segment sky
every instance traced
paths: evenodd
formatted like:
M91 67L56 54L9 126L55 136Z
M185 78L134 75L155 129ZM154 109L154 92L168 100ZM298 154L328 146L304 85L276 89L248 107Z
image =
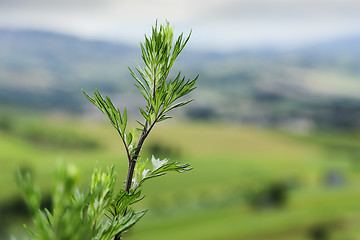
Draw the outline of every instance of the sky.
M208 0L204 1L188 0L58 0L0 0L0 28L10 28L43 30L68 34L88 39L97 39L115 41L136 45L142 40L145 33L149 33L156 20L160 23L168 20L178 34L182 32L187 33L192 29L192 38L187 47L198 49L220 51L229 51L246 48L277 47L291 48L325 40L360 35L360 0Z

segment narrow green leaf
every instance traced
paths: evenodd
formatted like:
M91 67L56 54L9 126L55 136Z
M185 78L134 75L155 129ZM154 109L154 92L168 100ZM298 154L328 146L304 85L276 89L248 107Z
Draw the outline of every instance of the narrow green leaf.
M131 146L130 145L133 139L133 136L131 132L130 131L127 135L126 133L126 138L127 146Z
M27 225L23 224L24 227L31 236L35 239L37 239L38 235L37 237L37 234L34 233Z
M52 225L54 224L54 219L52 215L46 207L45 210L48 220L51 226Z
M161 117L156 121L159 122L172 118L173 117L167 116L162 116L164 117Z
M145 125L139 121L137 119L136 121L141 127L142 125L142 128L145 128ZM142 130L143 130L144 129L142 129Z
M134 84L138 89L145 99L145 100L149 101L148 98L149 100L148 92L138 85L136 84Z
M195 99L191 99L185 102L180 102L167 108L164 112L165 113L166 113L176 108L181 107L193 101Z
M139 108L141 113L148 123L152 122L151 121L151 119L149 115L140 107Z
M122 118L123 122L123 127L124 131L123 129L124 133L127 125L127 110L125 106Z
M95 105L97 105L95 100L90 97L83 89L81 89L84 94L89 101L90 101Z

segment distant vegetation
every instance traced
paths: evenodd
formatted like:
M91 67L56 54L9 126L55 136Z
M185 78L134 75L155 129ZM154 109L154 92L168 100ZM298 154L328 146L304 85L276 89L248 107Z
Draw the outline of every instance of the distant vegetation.
M189 118L201 120L224 120L285 128L297 132L306 132L313 129L360 129L360 123L360 56L360 38L354 37L310 46L306 48L294 50L271 49L245 50L228 53L186 51L178 58L178 67L191 74L199 73L202 77L199 82L200 89L197 93L196 100L186 114ZM135 87L125 84L132 79L126 68L128 64L132 67L136 65L136 57L140 53L135 49L125 45L96 41L90 41L53 33L30 31L0 30L0 105L12 106L33 107L37 109L70 111L74 113L86 113L90 109L84 105L85 101L79 96L80 88L89 89L97 88L101 91L111 95L115 102L123 106L137 105L141 98L136 92ZM126 102L130 95L133 102Z
M358 143L358 134L339 134L321 133L298 136L278 131L257 127L233 126L210 123L174 123L156 129L151 137L151 144L145 145L144 156L150 156L154 151L175 161L191 161L195 170L188 172L186 177L169 174L166 181L155 180L144 187L143 192L146 196L140 206L151 209L134 231L128 233L128 239L136 240L147 239L183 239L191 234L193 240L203 239L282 240L302 240L319 239L322 234L333 240L356 239L360 236L358 224L360 193L358 184L360 167L359 162L360 147ZM62 158L77 165L81 171L82 179L89 180L94 166L103 167L117 161L116 171L121 178L126 177L127 161L118 138L106 123L75 118L58 118L46 116L30 116L12 115L11 131L6 127L0 130L0 179L0 187L4 194L0 195L0 238L4 239L13 234L20 239L24 230L21 224L27 221L28 214L14 181L13 171L15 166L20 166L22 170L32 170L36 182L40 184L43 191L43 206L49 206L49 193L53 183L52 179L57 159ZM58 135L81 136L95 142L96 148L74 148L59 144L55 144L50 147L22 138L17 134L32 128L39 133L56 133L49 136L51 142L57 142ZM169 132L176 134L176 138L170 137ZM118 186L123 186L122 182L118 181Z

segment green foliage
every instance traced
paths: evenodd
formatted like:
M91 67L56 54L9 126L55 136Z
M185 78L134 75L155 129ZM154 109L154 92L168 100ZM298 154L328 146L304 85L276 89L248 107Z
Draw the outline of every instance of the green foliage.
M137 121L140 125L140 137L136 136L135 129L127 131L128 117L126 107L122 113L114 105L108 96L103 97L98 90L93 91L95 96L91 97L83 90L86 97L107 116L113 126L119 134L126 150L129 166L125 189L114 190L116 176L112 167L103 172L99 169L94 170L88 191L84 193L76 187L77 176L75 168L61 164L54 179L56 179L52 195L52 209L40 210L40 193L34 186L30 175L18 172L17 176L19 185L25 194L25 198L30 209L34 214L34 232L27 227L31 236L36 239L120 239L123 233L137 223L146 212L146 210L137 212L130 208L135 203L143 199L140 188L146 180L163 175L170 171L176 171L180 173L191 170L189 163L181 165L177 162L170 162L166 159L162 160L151 157L152 169L146 169L147 161L141 161L140 152L145 140L156 123L170 118L167 114L172 110L188 104L192 99L181 102L176 101L194 90L197 77L192 80L181 77L180 71L174 79L167 79L171 69L176 59L188 41L191 35L184 39L182 33L173 46L173 29L167 25L155 26L152 30L152 37L145 36L145 43L141 44L142 56L145 66L136 68L140 78L130 69L131 74L137 82L135 84L147 102L145 109L139 107L141 114L144 118L144 122Z
M114 203L120 200L118 196L113 196L115 182L116 178L113 167L108 168L106 172L102 172L101 169L95 169L90 184L89 189L85 192L81 191L76 187L77 177L77 170L73 166L62 163L57 170L52 195L52 209L40 210L40 197L39 190L34 186L30 173L25 173L17 172L17 179L26 200L28 207L34 214L34 231L25 226L33 239L41 239L45 240L52 239L112 239L118 232L123 233L139 220L143 216L145 212L136 212L132 210L122 215L116 215L108 214L109 208L120 209ZM123 209L129 206L133 202L129 201L121 201ZM128 199L134 196L123 191L123 197Z
M144 118L144 124L137 120L141 127L137 129L142 132L143 138L140 138L136 148L135 146L134 132L130 132L126 133L127 121L127 112L125 107L123 114L113 104L111 100L108 96L103 97L98 90L94 90L94 96L91 97L83 90L86 97L109 118L110 122L118 132L122 139L128 155L129 161L137 158L143 143L145 139L155 124L171 117L166 115L172 110L190 103L192 99L181 102L176 101L191 92L196 88L195 84L198 76L191 80L181 76L181 72L178 73L174 79L168 77L171 69L177 57L183 49L190 38L190 33L187 38L183 39L183 34L181 34L173 46L173 30L168 23L165 25L161 25L158 29L157 24L152 30L152 35L149 39L145 34L145 43L141 43L142 57L145 67L138 66L136 70L140 76L139 78L134 71L129 68L131 74L136 81L135 85L143 96L147 103L145 109L139 107L140 112Z
M183 49L190 37L190 33L186 39L183 39L183 33L179 36L174 46L172 46L173 36L173 29L169 27L168 22L166 26L160 26L159 30L156 25L152 30L152 36L149 38L145 35L145 43L141 44L142 56L145 66L143 67L138 66L136 69L141 78L136 75L134 71L130 69L131 74L137 82L136 86L147 101L147 105L145 110L140 108L141 113L151 127L153 123L162 121L168 118L167 113L171 110L183 106L192 101L190 100L174 104L175 101L189 93L196 88L195 85L198 76L192 80L184 80L187 78L181 76L181 72L179 72L175 78L167 80L170 71L177 57Z
M188 163L181 165L180 166L178 162L171 162L169 163L167 159L162 160L158 159L156 159L153 155L152 158L152 170L149 169L145 169L147 161L145 162L140 162L136 165L135 170L133 181L132 189L136 189L140 187L142 183L151 178L157 177L161 176L165 174L169 171L176 171L180 173L191 170L190 164Z

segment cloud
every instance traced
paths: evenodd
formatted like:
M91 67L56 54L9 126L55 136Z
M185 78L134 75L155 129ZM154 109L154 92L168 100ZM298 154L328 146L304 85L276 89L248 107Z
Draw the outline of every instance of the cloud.
M144 33L149 31L157 18L161 23L167 19L175 26L177 30L186 32L193 28L193 46L212 48L229 48L245 46L257 46L269 44L275 44L282 45L291 43L294 45L323 38L360 33L360 28L357 24L360 20L360 4L352 0L216 0L201 1L187 0L137 0L131 1L113 0L0 0L0 27L34 28L61 32L89 38L99 38L138 43Z

